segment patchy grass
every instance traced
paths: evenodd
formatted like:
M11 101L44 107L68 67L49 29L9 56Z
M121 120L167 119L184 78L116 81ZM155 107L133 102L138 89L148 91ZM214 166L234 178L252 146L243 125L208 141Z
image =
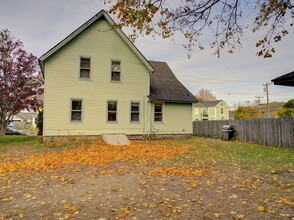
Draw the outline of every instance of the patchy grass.
M33 136L15 136L11 135L13 136L0 136L0 145L11 143L19 143L33 141L39 140L39 137Z
M239 142L227 142L219 140L196 137L188 140L142 141L133 141L131 146L109 146L101 141L88 141L80 139L74 139L43 144L36 137L30 140L11 140L1 144L6 147L0 151L0 219L22 218L27 219L122 219L126 220L137 219L291 219L293 215L294 199L293 195L294 179L294 151L289 149L257 145Z
M293 169L294 157L294 149L288 148L270 146L266 146L242 142L230 141L224 141L216 139L211 139L199 137L193 137L192 139L186 140L178 140L173 142L173 144L178 146L185 145L192 145L191 151L187 154L179 155L178 161L166 161L166 164L170 166L179 166L177 167L187 166L196 162L196 161L218 168L235 169L237 168L245 171L248 170L267 173L287 172L289 169ZM158 143L169 145L170 141L161 141Z
M41 141L40 137L34 136L0 136L0 150L7 150L8 148L13 149L20 149L24 148L28 149L35 148L39 148L41 145Z

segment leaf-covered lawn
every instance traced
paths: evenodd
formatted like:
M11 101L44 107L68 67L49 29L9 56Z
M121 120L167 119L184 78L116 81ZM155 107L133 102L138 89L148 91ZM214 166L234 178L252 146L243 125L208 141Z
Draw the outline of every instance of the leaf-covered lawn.
M293 190L294 184L294 173L293 169L294 153L293 149L280 148L237 142L227 142L218 140L195 137L187 140L147 141L132 141L131 146L109 146L100 141L74 140L44 143L42 144L36 139L9 141L0 141L0 219L161 219L287 219L293 218L294 204Z

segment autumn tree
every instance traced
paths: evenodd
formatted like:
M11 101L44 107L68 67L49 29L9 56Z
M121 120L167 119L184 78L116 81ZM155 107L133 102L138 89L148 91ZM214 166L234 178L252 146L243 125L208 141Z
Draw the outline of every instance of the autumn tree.
M258 118L258 110L256 106L239 106L235 112L234 118L237 119L253 119Z
M180 33L185 37L186 41L184 45L187 49L189 54L195 46L204 49L202 42L210 41L209 47L215 48L215 53L219 56L222 49L226 48L230 54L237 48L241 46L241 39L244 28L251 27L253 32L261 30L266 30L265 35L255 45L261 49L257 53L258 56L271 57L275 50L272 46L272 42L278 42L293 29L293 6L291 0L256 0L252 2L248 2L239 0L202 0L198 1L194 0L173 1L157 0L126 0L122 1L112 0L104 0L104 4L112 4L109 12L117 16L119 23L119 27L130 27L134 30L130 37L133 41L140 35L162 36L164 38L174 38L175 33ZM253 24L243 24L241 19L244 15L246 11L256 11L252 19ZM207 34L210 32L210 39Z
M294 118L294 99L289 100L288 103L287 101L283 107L283 109L282 109L277 113L279 117L286 118Z
M210 90L202 88L202 90L201 88L195 96L199 101L214 101L216 100L216 96L214 96Z
M35 110L40 104L38 97L42 92L42 87L43 83L37 60L35 56L25 51L23 44L20 40L15 40L10 34L9 29L0 30L0 135L4 135L7 127L12 117L24 109L31 110Z

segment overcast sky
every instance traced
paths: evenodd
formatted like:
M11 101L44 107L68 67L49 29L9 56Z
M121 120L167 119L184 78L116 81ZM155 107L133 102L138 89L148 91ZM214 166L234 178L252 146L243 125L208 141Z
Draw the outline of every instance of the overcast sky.
M244 47L230 55L225 53L219 58L213 54L212 50L207 49L200 51L195 49L190 60L188 59L187 52L181 45L185 42L180 40L180 36L176 36L175 42L158 38L155 40L146 37L138 39L135 44L148 60L166 61L180 81L194 94L202 88L209 89L219 99L223 99L231 105L235 103L242 103L256 100L255 96L263 96L260 102L265 103L266 99L262 84L266 83L279 76L290 72L294 70L294 36L293 31L286 37L275 47L277 51L273 58L269 59L260 58L255 56L256 52L255 43L259 38L258 34L253 34L249 31L245 31L242 42ZM23 41L26 50L39 57L49 50L86 21L102 9L107 9L102 0L4 0L0 0L0 29L8 28L14 37ZM270 101L285 101L294 98L294 87L287 87L270 85L269 89L270 95Z

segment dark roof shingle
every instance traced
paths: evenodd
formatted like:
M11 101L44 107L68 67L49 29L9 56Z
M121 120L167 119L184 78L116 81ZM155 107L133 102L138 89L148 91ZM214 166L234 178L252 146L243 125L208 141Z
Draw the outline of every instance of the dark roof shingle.
M193 103L197 102L196 98L194 97L176 77L172 71L169 67L166 62L150 61L149 62L153 67L156 70L150 74L150 95L147 97L152 101L163 101L168 102L189 103Z

